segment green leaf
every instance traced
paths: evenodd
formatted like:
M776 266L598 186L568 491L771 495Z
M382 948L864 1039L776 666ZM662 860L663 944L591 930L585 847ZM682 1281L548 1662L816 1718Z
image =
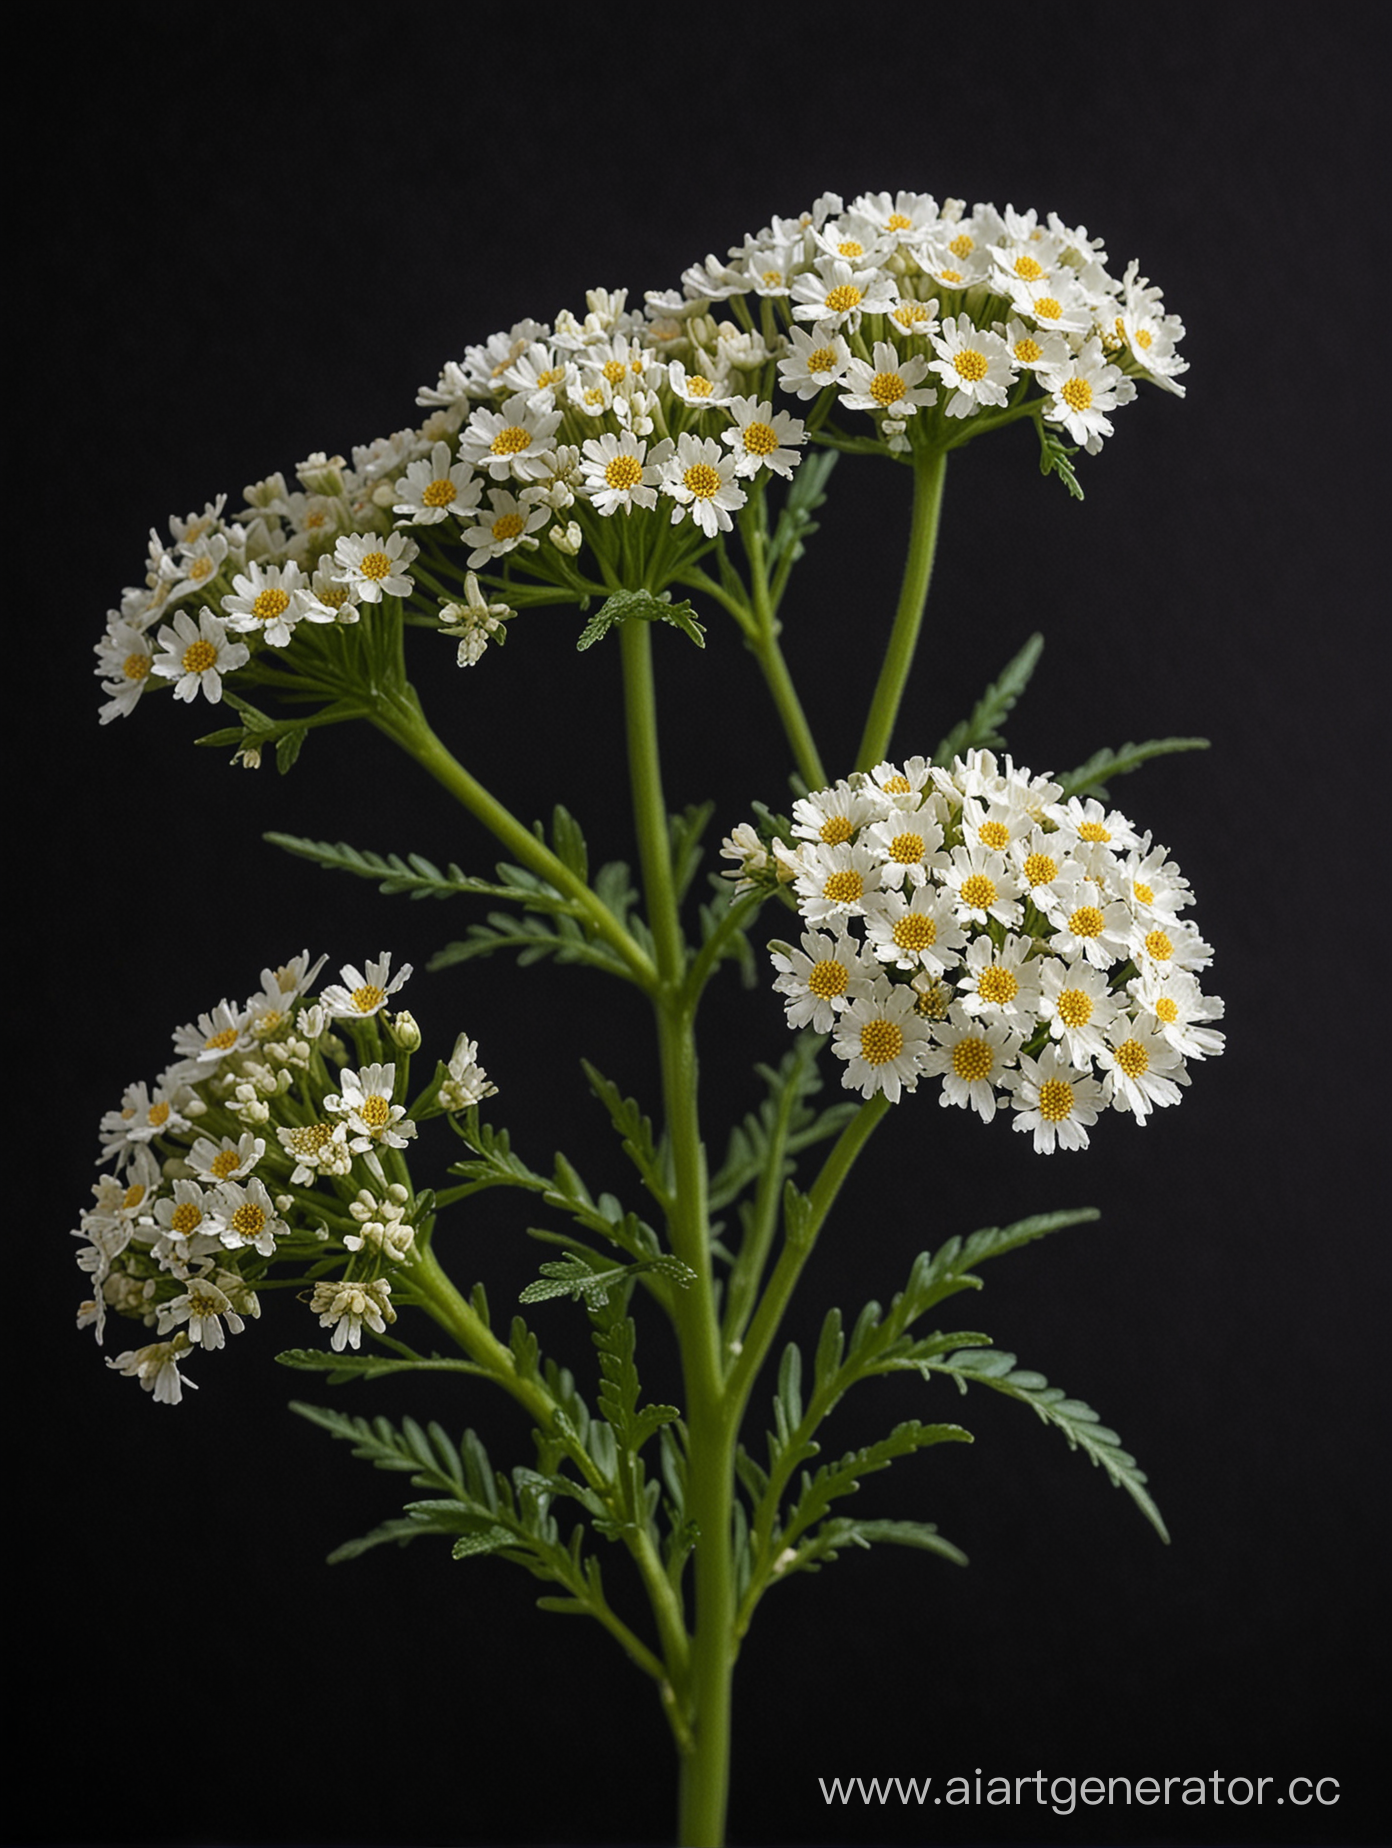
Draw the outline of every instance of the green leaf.
M526 1305L566 1295L577 1301L583 1296L587 1309L600 1309L607 1304L609 1293L642 1272L655 1271L669 1278L684 1289L696 1280L696 1273L674 1257L662 1255L625 1265L595 1269L580 1256L572 1252L565 1259L540 1265L542 1277L522 1290L519 1300Z
M1015 1356L995 1349L973 1349L921 1362L921 1371L942 1373L955 1379L963 1392L969 1383L985 1385L1030 1406L1042 1421L1062 1430L1071 1448L1081 1449L1095 1464L1100 1464L1114 1485L1124 1488L1166 1544L1170 1540L1161 1515L1144 1485L1147 1479L1114 1431L1100 1423L1099 1415L1085 1403L1066 1397L1061 1389L1049 1386L1043 1374L1015 1368Z
M599 640L617 623L627 620L663 621L677 627L699 646L704 647L704 627L697 619L689 599L676 603L670 601L670 592L658 597L646 589L617 591L611 594L586 624L577 642L577 650L585 651Z
M617 1086L605 1077L587 1060L581 1060L582 1067L593 1091L604 1105L621 1140L621 1146L642 1177L650 1193L664 1206L668 1203L669 1191L665 1154L654 1141L650 1119L644 1115L634 1099L623 1097Z
M1040 471L1042 475L1057 474L1074 499L1084 500L1084 493L1073 468L1071 458L1079 452L1078 447L1066 445L1056 431L1046 427L1041 417L1035 417L1035 423L1040 443Z
M1169 737L1140 744L1126 743L1115 751L1105 748L1099 750L1075 770L1059 779L1065 798L1091 794L1106 799L1106 782L1116 776L1132 772L1151 759L1162 755L1209 748L1209 739L1194 737Z
M1004 668L996 681L987 686L969 718L959 723L939 744L933 755L934 763L945 764L972 749L995 749L1004 746L1005 740L999 728L1026 688L1036 666L1044 645L1043 635L1035 632Z
M792 486L785 501L768 547L767 555L770 571L781 564L788 568L803 556L805 540L818 529L819 523L810 516L827 500L827 480L838 458L835 450L825 449L805 457L795 472Z
M490 1377L488 1370L472 1362L438 1356L411 1358L394 1358L369 1354L345 1354L327 1350L294 1349L283 1351L275 1356L278 1363L293 1369L324 1373L328 1384L338 1384L406 1371L451 1371Z
M879 1520L859 1520L838 1516L825 1522L801 1543L792 1559L774 1568L774 1577L781 1577L795 1570L817 1570L817 1562L833 1560L849 1544L865 1550L876 1544L897 1544L931 1552L957 1565L968 1565L967 1555L941 1537L933 1524L907 1521Z

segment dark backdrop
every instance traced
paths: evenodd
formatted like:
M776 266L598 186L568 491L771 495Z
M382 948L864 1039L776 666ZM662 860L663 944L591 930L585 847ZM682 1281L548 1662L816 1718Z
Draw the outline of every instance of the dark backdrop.
M99 1113L168 1060L168 1030L302 947L355 961L389 945L418 966L408 1000L438 1047L466 1027L501 1089L495 1114L539 1160L565 1146L599 1183L626 1184L604 1120L578 1077L582 1051L652 1105L642 1014L588 972L480 965L427 977L422 965L471 915L389 899L264 847L267 827L488 867L489 843L375 734L315 736L291 777L246 773L189 743L207 716L162 704L98 732L91 648L153 525L299 459L402 427L443 359L526 314L548 319L591 286L670 287L686 264L830 190L905 187L1051 210L1104 236L1117 270L1134 254L1189 324L1187 401L1143 390L1071 503L1015 432L954 459L927 640L894 745L926 751L1036 627L1049 645L1010 735L1017 761L1066 769L1100 744L1166 733L1209 735L1211 753L1157 762L1114 792L1191 875L1231 1049L1142 1132L1112 1117L1088 1154L1035 1160L1025 1140L918 1097L888 1122L822 1242L795 1325L894 1291L925 1244L1029 1211L1096 1203L1104 1219L997 1265L964 1317L1102 1411L1144 1463L1175 1540L1163 1549L1124 1497L1015 1405L964 1404L977 1445L907 1461L861 1490L866 1511L937 1520L970 1569L881 1548L771 1594L740 1664L733 1841L1373 1841L1381 1797L1367 1775L1384 1575L1374 1561L1384 1235L1368 1196L1382 1072L1381 886L1369 415L1379 319L1369 103L1349 7L1298 36L1245 9L1135 16L1087 5L967 15L932 7L866 16L539 7L489 16L135 11L73 36L56 15L18 62L25 341L14 350L12 553L22 572L11 787L24 823L11 897L22 1206L10 1223L23 1277L13 1395L12 1627L39 1613L10 1670L25 1710L12 1828L27 1841L284 1843L661 1840L671 1824L669 1741L648 1686L597 1631L534 1611L535 1582L493 1560L453 1565L438 1542L326 1569L329 1548L396 1510L401 1488L283 1410L304 1384L269 1361L306 1332L288 1302L192 1373L203 1389L170 1411L110 1374L70 1318L81 1287L65 1234L87 1197ZM458 675L447 643L416 635L415 670L442 733L526 818L571 803L600 858L626 854L613 651L575 655L570 615L520 621L505 657ZM896 586L907 477L848 462L788 611L787 647L832 764L849 760ZM672 801L718 797L718 832L782 791L765 698L718 621L704 655L660 633ZM819 1776L974 1774L1274 1776L1264 1809L826 1808ZM783 1050L776 998L725 975L712 999L706 1046L710 1102L755 1103L750 1063ZM476 1424L505 1464L530 1456L523 1421L487 1394L386 1383L337 1395L344 1408ZM502 1305L544 1256L491 1199L448 1237ZM830 1431L849 1448L923 1408L911 1386L849 1402ZM560 1303L534 1313L544 1341L586 1366L580 1314ZM1270 1806L1295 1775L1339 1779L1336 1808Z

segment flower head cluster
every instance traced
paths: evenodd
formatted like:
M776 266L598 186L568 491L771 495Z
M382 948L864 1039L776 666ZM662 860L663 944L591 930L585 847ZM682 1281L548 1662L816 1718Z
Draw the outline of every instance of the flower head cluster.
M398 598L457 642L460 665L474 665L513 610L469 587L466 602L438 602L417 587L415 560L458 582L470 572L580 598L620 571L659 592L774 479L790 479L812 440L887 451L952 448L995 423L1030 417L1092 453L1112 431L1111 413L1134 396L1137 377L1182 394L1181 324L1133 262L1118 279L1099 240L1056 216L902 192L862 194L847 205L834 193L687 269L679 286L630 300L627 291L590 290L583 313L519 322L450 360L418 397L424 421L336 457L319 454L245 489L246 506L229 518L225 495L150 538L143 584L126 590L97 649L103 722L130 712L150 687L171 682L177 699L219 701L224 681L265 648L308 656L333 644L335 627L370 619L383 598ZM611 570L585 570L586 548Z
M390 956L340 970L340 981L308 994L322 965L302 954L281 967L263 970L259 991L237 1004L225 999L173 1033L176 1058L152 1084L133 1084L100 1124L104 1173L74 1235L90 1293L77 1318L102 1340L109 1312L134 1317L159 1337L108 1362L165 1402L178 1402L184 1384L179 1365L194 1349L217 1349L261 1312L258 1288L273 1269L305 1276L307 1301L337 1350L394 1320L391 1273L414 1260L419 1212L402 1156L424 1117L471 1108L494 1091L465 1037L413 1103L405 1098L410 1052L421 1038L412 1018L385 1007L411 973L409 965L393 973Z
M1060 785L980 750L944 768L920 757L849 778L795 803L791 837L764 850L748 828L725 843L740 885L789 885L805 925L799 943L770 946L789 1024L830 1034L846 1087L896 1100L923 1078L941 1079L940 1103L973 1109L986 1121L1008 1105L1039 1151L1087 1146L1089 1126L1109 1107L1144 1122L1155 1109L1178 1101L1189 1063L1222 1052L1222 1002L1199 986L1212 952L1187 918L1191 890L1176 864L1123 814L1094 799L1066 798Z

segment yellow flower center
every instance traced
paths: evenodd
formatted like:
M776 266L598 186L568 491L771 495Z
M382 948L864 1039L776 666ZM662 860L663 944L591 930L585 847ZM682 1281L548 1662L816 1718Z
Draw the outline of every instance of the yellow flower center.
M635 456L624 454L615 456L607 465L604 472L605 483L609 488L621 492L626 492L641 484L643 472L642 463Z
M995 1005L1004 1005L1014 1000L1019 991L1019 983L1013 972L998 966L992 966L983 970L978 980L977 991L982 1001Z
M964 232L952 239L947 247L952 254L960 259L966 258L975 247L974 240L970 235Z
M185 1236L192 1232L202 1221L201 1209L193 1202L183 1202L174 1208L170 1218L170 1228L176 1235Z
M824 883L823 896L830 904L847 905L857 903L863 895L864 883L861 873L853 869L843 869L830 874Z
M772 426L766 423L756 421L747 425L743 432L743 442L746 453L755 456L768 456L778 447L778 438Z
M1009 845L1010 833L1007 825L998 821L987 821L982 823L978 830L979 840L989 848L1001 852Z
M912 787L907 778L901 774L895 772L884 781L882 787L886 793L895 794L904 794L911 793Z
M1057 874L1057 862L1050 856L1041 852L1035 852L1027 856L1023 868L1024 876L1031 887L1050 882Z
M143 653L133 653L125 659L122 665L122 672L125 678L131 681L141 681L149 675L152 666L151 657Z
M230 1221L231 1228L249 1242L253 1242L266 1229L267 1217L263 1209L251 1201L247 1201L237 1209Z
M501 428L490 444L491 453L501 456L518 454L529 447L531 440L531 434L524 426L511 425Z
M716 495L720 487L720 477L716 468L704 462L699 462L688 467L683 476L684 486L695 499L710 499Z
M864 255L864 247L860 242L854 239L846 239L839 243L837 247L838 252L842 257L852 260Z
M1093 1014L1093 1001L1085 990L1074 988L1061 990L1056 1004L1058 1016L1068 1030L1077 1030L1087 1025Z
M457 489L453 481L446 476L431 481L424 490L421 497L423 506L434 508L442 508L450 506L457 497Z
M189 644L182 657L181 664L185 672L195 674L202 674L213 668L216 664L218 656L216 645L205 638L201 638Z
M941 279L949 283L956 283L962 280L961 273L953 269L945 268L940 271Z
M1145 905L1151 905L1154 901L1154 895L1153 888L1141 881L1134 881L1133 886L1133 893L1138 903Z
M926 308L922 303L915 301L906 301L900 303L893 313L893 319L907 331L912 331L917 327L930 319Z
M862 292L851 283L839 285L830 290L825 299L825 307L833 314L849 313L857 307L862 299Z
M158 1102L151 1106L147 1114L147 1121L150 1126L157 1128L162 1127L167 1120L171 1112L171 1106L166 1102Z
M210 1174L219 1181L225 1180L240 1167L240 1157L237 1149L224 1149L216 1155L210 1165Z
M189 577L196 582L201 582L211 575L214 569L214 562L210 555L202 554L191 561L188 572Z
M1040 279L1045 273L1042 265L1035 259L1027 255L1020 255L1015 261L1013 266L1014 272L1020 279L1027 281L1034 281Z
M985 874L975 873L967 877L962 883L960 895L963 903L972 909L986 910L997 901L997 887L995 882Z
M713 389L713 384L711 380L701 375L687 375L687 389L689 394L694 397L705 397L710 395Z
M536 390L548 389L562 380L564 376L564 367L553 367L542 371L536 377Z
M903 214L897 212L890 215L886 222L886 228L895 231L903 231L912 229L911 220Z
M493 523L491 531L495 542L500 543L520 537L525 529L525 521L521 513L511 512L499 516Z
M974 349L964 348L954 356L953 363L955 369L963 380L969 383L980 382L988 372L988 362L984 355Z
M1159 1019L1167 1024L1174 1024L1178 1018L1179 1011L1177 1002L1171 997L1167 996L1160 996L1154 1004L1154 1011Z
M766 288L777 288L783 285L783 273L773 267L762 272L761 279Z
M1169 960L1173 955L1173 943L1163 930L1157 929L1147 934L1144 940L1144 946L1148 954L1157 960Z
M1128 1039L1115 1049L1116 1064L1126 1076L1133 1079L1143 1074L1148 1069L1149 1061L1147 1050L1142 1043L1134 1039Z
M622 383L627 375L627 368L624 363L617 360L610 360L601 369L601 374L610 386L616 387Z
M808 976L808 989L817 999L828 1000L846 992L849 977L846 968L838 961L827 959L815 963Z
M916 954L932 946L936 940L937 926L933 917L910 911L895 923L892 933L892 939L897 948Z
M819 830L819 837L824 843L832 845L841 844L850 840L854 831L848 818L843 815L830 815L822 824Z
M1012 350L1017 362L1024 365L1033 365L1043 356L1043 348L1030 337L1025 336L1016 342Z
M381 1006L386 998L385 991L379 986L369 983L365 983L354 989L350 997L351 1004L357 1012L364 1015L369 1014Z
M238 1036L238 1030L234 1027L227 1027L209 1036L205 1041L205 1049L212 1051L225 1051L231 1049L236 1043Z
M391 559L385 551L375 550L364 555L359 565L361 575L377 583L385 579L391 574Z
M955 1075L967 1083L981 1082L989 1078L994 1068L995 1056L988 1041L979 1037L965 1037L956 1043L952 1052L952 1065Z
M896 1023L881 1016L865 1023L861 1028L860 1043L861 1058L869 1065L878 1066L892 1061L900 1055L904 1046L903 1030Z
M1052 320L1060 318L1062 312L1062 306L1056 298L1048 297L1042 297L1034 302L1033 311L1035 318Z
M897 402L905 396L907 388L901 375L895 372L882 372L875 373L869 384L868 393L880 407L886 407Z
M1138 328L1135 335L1135 345L1147 350L1153 343L1153 336L1149 330L1144 328Z
M897 863L905 865L921 864L924 852L924 839L922 835L911 831L904 831L895 836L890 842L889 851L891 859Z
M1103 914L1096 906L1085 905L1077 908L1068 920L1068 927L1077 938L1092 939L1099 936L1104 926Z
M332 1138L332 1128L328 1123L317 1122L293 1128L290 1135L289 1145L292 1152L298 1156L316 1156Z
M136 1183L128 1188L122 1198L122 1209L128 1211L133 1210L143 1200L146 1190L143 1184Z
M348 598L348 587L344 585L337 585L315 592L320 602L330 609L339 610Z
M281 616L289 606L290 598L287 592L279 587L267 587L258 594L252 605L251 614L262 622L270 622Z
M1078 830L1079 838L1093 843L1105 843L1110 841L1112 837L1110 832L1102 823L1091 821L1082 824Z
M834 349L823 346L810 352L806 361L806 369L809 374L830 373L836 369L837 359Z
M384 1096L374 1094L365 1098L358 1109L357 1113L362 1122L371 1129L379 1128L387 1124L390 1119L391 1109L389 1102Z
M1044 1121L1056 1123L1065 1119L1071 1114L1074 1100L1072 1083L1055 1077L1044 1082L1039 1088L1039 1114Z
M1080 378L1070 378L1060 387L1059 395L1074 412L1082 412L1088 409L1092 402L1093 395L1092 388L1087 380Z

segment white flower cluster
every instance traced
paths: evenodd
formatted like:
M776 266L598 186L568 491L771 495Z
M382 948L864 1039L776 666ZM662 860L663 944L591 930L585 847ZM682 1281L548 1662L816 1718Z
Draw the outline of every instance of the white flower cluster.
M1098 800L1064 799L1061 786L979 750L945 768L920 757L855 775L794 804L792 838L766 849L747 825L728 837L723 852L738 863L738 885L790 885L806 925L799 946L771 945L789 1024L831 1034L847 1087L896 1101L923 1077L941 1077L940 1103L974 1109L988 1122L1007 1102L1039 1151L1087 1146L1088 1128L1108 1106L1144 1122L1154 1109L1178 1101L1189 1062L1222 1052L1222 1000L1203 993L1197 975L1211 960L1211 949L1180 914L1190 906L1190 888L1166 850Z
M278 473L246 489L247 507L228 521L223 497L151 539L144 584L126 591L97 650L105 721L130 712L151 682L172 681L177 698L220 700L222 683L261 647L290 648L304 625L350 624L384 596L413 597L458 640L460 665L475 664L512 610L470 590L442 607L418 595L411 567L422 551L438 575L464 577L445 547L463 549L467 572L516 570L575 592L568 564L587 545L669 583L685 557L725 531L760 482L792 475L810 438L898 450L953 447L990 423L1030 413L1094 453L1141 376L1180 394L1182 326L1133 263L1117 279L1099 241L1056 216L903 192L859 195L848 207L834 194L687 270L678 289L650 291L632 307L625 291L590 290L583 317L563 310L552 324L526 319L470 348L417 397L425 421L353 450L351 461L316 453L298 466L293 487ZM604 522L636 513L655 516L634 549L616 548ZM780 391L805 415L775 406Z
M217 1349L261 1312L256 1288L275 1263L321 1274L326 1260L341 1256L346 1275L315 1284L311 1305L338 1350L395 1319L385 1268L411 1260L414 1245L413 1194L392 1169L392 1155L415 1138L416 1122L399 1096L406 1064L372 1059L351 1067L341 1032L370 1052L385 1038L406 1053L420 1040L410 1015L387 1013L386 1004L412 973L409 965L393 974L389 954L358 968L350 964L311 1002L307 993L322 966L304 953L279 968L263 970L260 991L238 1005L225 1001L173 1033L177 1058L152 1085L136 1083L101 1121L102 1161L113 1168L93 1185L94 1203L80 1215L78 1264L93 1292L79 1310L79 1326L91 1325L101 1342L108 1310L137 1318L162 1338L107 1362L167 1403L179 1402L184 1383L178 1365L194 1348ZM461 1110L494 1093L470 1040L463 1035L416 1107L418 1115Z

